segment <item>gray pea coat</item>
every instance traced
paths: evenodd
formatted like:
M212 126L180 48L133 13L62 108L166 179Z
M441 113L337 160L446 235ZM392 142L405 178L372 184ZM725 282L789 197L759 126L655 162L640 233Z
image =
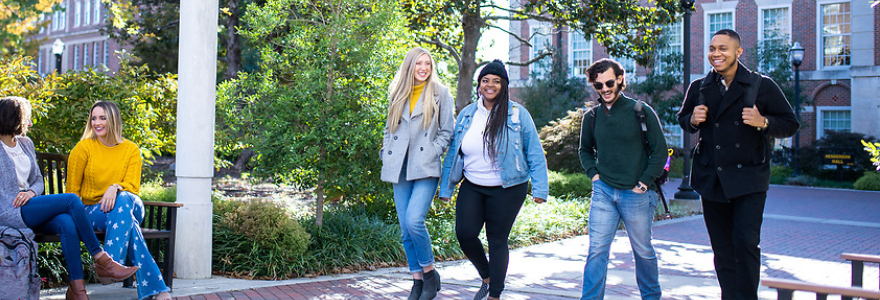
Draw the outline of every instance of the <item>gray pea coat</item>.
M386 124L384 132L383 146L379 153L383 163L381 177L382 181L398 184L405 157L407 157L406 181L412 181L432 177L439 177L441 169L441 157L451 141L454 125L454 102L448 88L437 84L434 89L432 99L438 106L439 110L435 115L436 121L431 123L430 128L422 128L423 119L422 106L425 100L425 93L418 99L411 115L404 111L395 132L389 132L391 124Z
M27 235L32 238L33 231L28 230L22 219L20 207L16 209L13 204L16 196L20 192L16 172L16 166L6 152L0 149L0 226L7 226L21 229ZM42 194L44 190L44 186L43 179L35 158L34 145L33 141L26 137L17 137L20 145L28 156L31 163L31 170L28 177L29 186L28 190L32 190L38 196ZM32 202L39 199L31 199Z

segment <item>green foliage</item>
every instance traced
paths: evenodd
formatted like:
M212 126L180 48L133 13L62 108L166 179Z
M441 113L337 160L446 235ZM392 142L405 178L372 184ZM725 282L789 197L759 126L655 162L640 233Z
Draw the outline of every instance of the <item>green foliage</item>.
M554 171L566 173L583 173L583 168L580 162L578 151L579 146L581 125L585 109L576 109L578 110L569 111L567 116L561 119L551 121L549 125L542 128L539 134L542 142L542 146L546 154L548 169Z
M589 96L587 84L585 78L572 77L566 61L563 57L553 61L549 74L532 74L531 79L523 88L519 89L519 96L525 107L531 115L537 128L541 128L548 124L552 121L566 116L567 112L583 105Z
M787 178L785 182L785 184L789 185L800 186L812 186L816 185L817 181L817 179L811 176L804 174L796 176Z
M771 164L770 169L770 184L786 184L788 179L793 173L793 169L783 166L779 165Z
M843 167L842 181L853 182L860 177L868 170L874 170L871 160L871 155L864 151L860 151L861 140L863 140L869 143L877 142L876 138L860 133L834 131L826 130L822 138L816 141L810 146L800 147L797 156L799 167L802 173L824 180L837 180L837 172L836 167L825 167L822 163L821 157L824 152L833 149L843 149L854 157L854 166L847 166Z
M49 20L40 20L41 14L49 14L56 10L63 9L58 5L63 0L0 0L0 57L20 55L36 54L39 44L42 40L35 38L41 28L47 27L50 22Z
M137 65L146 65L159 73L177 73L180 17L180 0L117 0L109 2L109 8L112 14L111 22L106 22L101 32L120 44L131 45L130 51L139 58Z
M858 190L880 191L880 172L874 171L870 171L866 173L854 183L854 188Z
M34 108L34 126L28 134L35 140L37 152L68 153L80 139L92 104L97 101L104 100L114 101L119 106L123 120L123 136L140 146L143 157L150 158L155 153L173 153L175 149L177 85L176 75L170 74L160 75L152 73L146 66L137 67L129 65L130 57L123 54L119 72L115 74L102 73L90 68L85 70L68 72L57 76L51 75L41 79L35 71L25 69L30 64L28 58L16 58L0 60L0 95L14 95L26 97Z
M864 145L864 150L869 153L870 160L873 164L873 165L877 166L877 170L880 171L880 142L876 142L872 143L861 140L862 145Z
M550 171L549 174L549 183L550 195L558 198L575 197L590 197L592 189L592 181L582 172L569 174Z
M214 267L221 272L230 272L250 279L257 278L277 279L290 276L286 267L297 262L308 247L310 236L290 215L283 207L276 203L268 201L229 201L229 203L221 204L215 203L214 240Z
M224 125L218 137L218 145L231 145L217 150L222 152L248 147L256 153L254 174L277 181L308 188L315 187L319 199L317 222L321 222L323 193L341 192L348 199L365 199L376 193L387 191L378 178L381 165L376 149L381 142L385 110L385 90L395 70L395 62L404 54L397 40L401 19L394 2L342 0L318 3L289 0L272 0L263 5L250 5L244 17L241 33L260 50L263 62L259 71L252 74L239 73L239 79L222 84L218 92L218 117Z
M143 201L164 202L176 202L176 185L171 187L167 188L163 186L161 181L148 181L141 184L139 196Z
M657 114L663 124L678 124L677 113L685 93L675 88L680 87L682 80L681 72L682 54L677 52L663 53L656 56L655 60L665 66L676 66L665 68L656 68L650 65L647 69L649 70L645 77L628 84L627 90L635 94L644 101L650 104Z

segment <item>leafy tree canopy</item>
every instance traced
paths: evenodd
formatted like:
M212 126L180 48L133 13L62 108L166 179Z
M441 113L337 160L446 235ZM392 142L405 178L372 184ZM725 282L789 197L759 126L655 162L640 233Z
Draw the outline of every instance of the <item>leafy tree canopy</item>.
M58 5L63 0L0 0L0 56L6 56L14 54L26 55L27 54L35 53L40 41L31 38L40 31L39 30L47 25L49 21L40 21L40 15L54 11L56 9L62 9Z

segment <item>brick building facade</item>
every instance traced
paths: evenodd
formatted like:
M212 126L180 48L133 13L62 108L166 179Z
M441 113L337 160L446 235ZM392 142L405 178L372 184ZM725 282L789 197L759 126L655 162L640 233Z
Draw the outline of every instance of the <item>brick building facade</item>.
M107 6L100 0L64 0L60 5L65 9L42 16L41 20L50 20L49 25L41 30L35 38L43 40L38 52L34 59L37 71L42 75L48 74L54 71L56 67L56 58L53 52L53 43L57 40L64 42L64 49L62 53L61 72L85 69L87 65L100 70L106 66L112 73L119 70L119 60L114 52L121 49L117 43L100 33L100 28L104 26L108 16Z
M880 6L871 8L869 1L843 0L697 0L689 32L690 46L691 79L695 80L704 76L710 69L706 56L707 45L712 34L719 29L731 28L739 32L743 39L744 59L755 59L752 53L759 43L779 43L786 46L798 41L806 50L800 69L800 88L807 102L801 104L800 118L805 125L800 132L801 145L808 145L822 136L825 130L840 130L858 132L880 137ZM608 56L601 45L577 32L566 28L556 28L537 21L510 22L510 31L529 39L535 47L521 46L515 38L511 37L510 61L526 61L536 56L547 44L563 53L574 76L582 76L585 69L594 61ZM511 86L518 87L528 82L530 73L542 71L539 66L532 65L528 67L510 67ZM669 26L669 45L660 51L682 52L683 26L679 23ZM646 73L645 68L638 66L630 59L618 59L632 75L631 80L637 80ZM669 143L680 145L680 130L676 132L676 124L669 124L672 138ZM520 1L512 0L510 6L517 7Z

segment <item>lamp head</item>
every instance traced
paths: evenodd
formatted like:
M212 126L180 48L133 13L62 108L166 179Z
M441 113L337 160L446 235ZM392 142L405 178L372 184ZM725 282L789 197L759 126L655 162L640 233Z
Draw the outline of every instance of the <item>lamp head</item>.
M58 55L62 54L64 49L64 44L60 39L56 39L53 44L52 49L53 54Z
M790 58L791 62L795 67L799 67L801 64L803 60L805 49L801 46L799 42L795 42L790 49Z

